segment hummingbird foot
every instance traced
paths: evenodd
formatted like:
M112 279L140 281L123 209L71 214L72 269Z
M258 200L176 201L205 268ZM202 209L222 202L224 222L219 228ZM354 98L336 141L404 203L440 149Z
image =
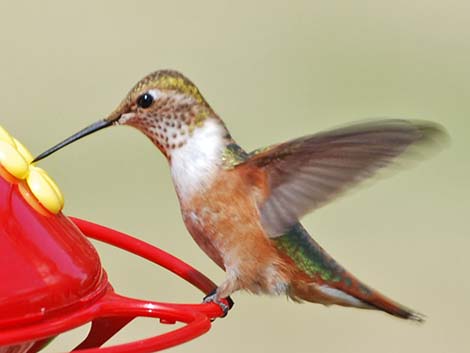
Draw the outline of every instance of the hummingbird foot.
M224 298L227 303L227 304L223 301L218 298L217 292L217 288L216 288L203 298L203 303L210 303L212 302L218 305L224 313L222 317L226 317L230 309L233 307L234 303L230 296Z

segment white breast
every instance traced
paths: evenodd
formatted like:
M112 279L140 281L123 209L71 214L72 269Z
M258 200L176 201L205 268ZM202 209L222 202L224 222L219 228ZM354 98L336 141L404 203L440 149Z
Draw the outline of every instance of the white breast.
M196 127L188 139L186 144L181 147L171 151L171 172L174 184L179 195L182 200L191 199L194 194L208 188L213 181L216 174L220 167L222 160L221 156L224 148L224 136L226 132L223 126L217 120L208 118L201 127Z

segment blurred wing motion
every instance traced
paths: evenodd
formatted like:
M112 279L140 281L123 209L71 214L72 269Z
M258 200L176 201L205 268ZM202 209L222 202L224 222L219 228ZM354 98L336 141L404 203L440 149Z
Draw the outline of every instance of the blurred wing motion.
M263 225L272 238L282 235L298 222L298 219L307 213L322 206L361 181L371 176L379 169L388 165L406 151L408 157L420 157L422 148L443 140L447 136L444 129L438 125L427 122L399 120L380 120L380 121L360 123L304 137L274 146L253 154L243 165L251 165L263 169L267 175L271 193L260 209ZM412 145L421 147L420 149L410 148Z
M291 263L294 272L289 296L295 300L367 308L379 309L401 318L422 321L421 315L395 302L364 284L340 265L316 243L298 221L303 215L327 203L361 181L373 175L380 169L396 161L398 156L401 163L422 157L426 147L430 147L446 139L447 135L440 126L426 122L416 122L400 120L383 120L374 122L359 123L338 129L300 138L251 153L246 160L238 165L262 171L267 179L269 194L260 206L260 213L263 226L286 263Z

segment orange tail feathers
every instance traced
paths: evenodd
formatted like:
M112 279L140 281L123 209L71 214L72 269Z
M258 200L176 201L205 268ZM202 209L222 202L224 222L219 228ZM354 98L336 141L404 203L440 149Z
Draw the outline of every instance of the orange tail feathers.
M412 310L397 303L377 292L373 291L371 296L364 301L374 309L377 309L388 313L392 315L397 317L414 321L421 323L425 321L424 315Z
M344 285L344 281L337 283L338 282L310 281L305 281L306 278L294 280L292 289L289 295L294 301L306 301L328 305L332 304L356 308L380 310L399 318L406 319L418 322L424 322L424 315L421 314L397 303L378 292L369 288L350 274L345 274L349 286Z

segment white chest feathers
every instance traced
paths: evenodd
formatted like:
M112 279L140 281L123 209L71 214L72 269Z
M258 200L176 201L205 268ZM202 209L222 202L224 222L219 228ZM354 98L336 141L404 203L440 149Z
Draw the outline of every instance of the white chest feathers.
M201 192L209 187L213 181L222 163L222 154L225 147L224 141L225 129L218 121L211 119L207 119L201 127L196 127L185 144L181 147L171 151L171 172L174 184L179 196L182 201L191 199L197 192Z

